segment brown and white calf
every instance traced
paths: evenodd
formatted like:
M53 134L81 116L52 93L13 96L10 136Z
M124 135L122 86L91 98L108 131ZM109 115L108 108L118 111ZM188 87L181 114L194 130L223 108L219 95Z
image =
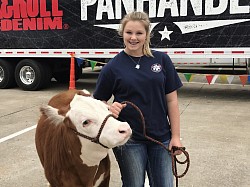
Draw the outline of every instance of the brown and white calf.
M41 116L38 122L35 138L36 148L41 162L44 168L46 178L49 182L51 187L109 187L110 171L110 161L108 153L109 149L126 143L132 132L130 126L125 122L121 122L112 117L108 109L106 104L89 96L89 95L79 90L70 90L65 92L60 93L52 98L46 106L41 107Z

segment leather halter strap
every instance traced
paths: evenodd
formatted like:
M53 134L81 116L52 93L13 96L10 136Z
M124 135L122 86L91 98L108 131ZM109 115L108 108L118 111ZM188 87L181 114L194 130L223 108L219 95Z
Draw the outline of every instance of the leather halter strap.
M105 125L109 117L114 117L113 114L108 114L103 121L96 137L90 137L79 132L72 128L70 128L75 134L91 141L97 144L99 144L105 148L109 149L108 147L102 144L99 140L100 136Z

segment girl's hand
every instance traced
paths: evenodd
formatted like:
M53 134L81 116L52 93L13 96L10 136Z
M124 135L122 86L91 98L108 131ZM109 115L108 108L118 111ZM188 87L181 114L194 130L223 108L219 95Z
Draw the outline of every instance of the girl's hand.
M169 144L169 148L170 152L173 146L179 147L182 147L182 144L179 137L172 137L170 142ZM174 152L174 155L179 155L183 153L179 150L178 150Z
M122 104L118 102L115 102L111 104L111 106L110 104L108 108L110 112L114 115L115 118L119 118L118 117L122 109L126 107L126 104Z

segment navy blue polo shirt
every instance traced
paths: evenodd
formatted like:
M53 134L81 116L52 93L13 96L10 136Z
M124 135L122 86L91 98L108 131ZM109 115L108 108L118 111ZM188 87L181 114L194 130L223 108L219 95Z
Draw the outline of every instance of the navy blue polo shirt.
M157 51L152 51L154 57L142 56L140 60L140 69L135 68L136 64L139 60L139 57L129 57L124 51L121 51L103 67L99 75L94 93L94 98L107 101L114 95L114 102L130 101L139 107L142 112L145 119L146 129L146 134L151 137L159 141L165 141L171 138L171 133L168 118L168 113L166 105L166 94L173 92L182 86L182 84L169 56L167 54ZM128 105L121 112L119 116L119 120L128 122L133 130L132 138L138 141L147 141L143 135L143 129L140 115L133 107ZM133 58L134 61L130 60Z

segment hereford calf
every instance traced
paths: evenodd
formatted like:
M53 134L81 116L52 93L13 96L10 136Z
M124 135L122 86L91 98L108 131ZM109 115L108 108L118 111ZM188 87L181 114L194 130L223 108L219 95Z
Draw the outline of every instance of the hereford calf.
M53 97L46 106L41 107L41 116L38 122L35 138L36 148L41 162L44 168L45 175L51 186L52 187L109 187L110 171L110 160L108 154L109 149L126 143L132 132L129 125L125 122L121 122L112 117L108 109L106 104L89 96L89 95L79 90L69 90Z

